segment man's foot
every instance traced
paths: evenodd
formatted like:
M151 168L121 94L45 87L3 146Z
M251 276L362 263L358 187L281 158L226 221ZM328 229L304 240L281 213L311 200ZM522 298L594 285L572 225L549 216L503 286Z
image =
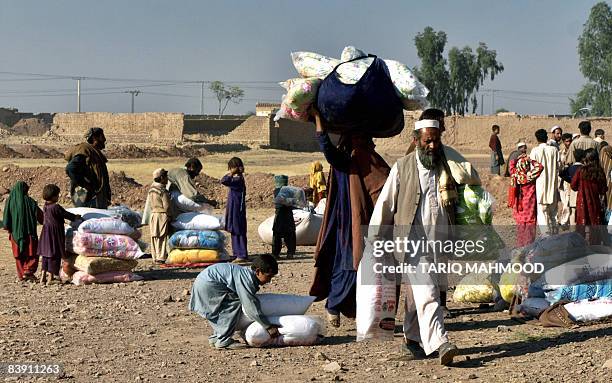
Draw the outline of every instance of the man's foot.
M221 347L217 346L216 347L217 350L237 350L244 349L248 347L246 344L244 344L232 339L232 343L229 344Z
M244 264L249 263L249 259L247 258L243 258L237 257L236 259L232 261L232 263L237 264Z
M457 347L449 342L446 342L440 346L438 350L439 356L440 364L446 366L452 363L454 357L458 355L459 351Z
M165 261L160 259L156 259L154 262L157 264L164 264L165 262Z
M424 351L418 343L413 341L402 342L402 344L400 347L400 351L402 355L402 359L407 360L412 360L423 359L427 356Z
M340 327L340 314L335 314L327 313L327 317L328 321L331 326L336 328Z
M446 306L442 306L443 318L448 319L449 319L454 317L452 313L450 311Z
M33 274L24 274L23 279L24 281L31 282L38 282L38 281L37 277Z
M294 258L294 254L289 254L289 252L286 256L286 259L292 259Z
M208 338L208 343L210 347L215 348L216 342L217 342L217 338L213 337L209 337L211 338Z

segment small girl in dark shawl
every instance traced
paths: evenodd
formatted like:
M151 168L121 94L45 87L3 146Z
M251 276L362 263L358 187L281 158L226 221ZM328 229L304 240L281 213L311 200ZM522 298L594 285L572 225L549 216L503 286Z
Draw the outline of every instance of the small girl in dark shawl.
M37 244L38 244L36 227L37 222L43 224L43 212L39 209L35 200L28 196L29 186L23 181L18 181L11 191L5 205L3 220L4 229L8 231L19 280L36 280L35 276L38 266Z
M59 274L62 259L65 259L65 239L64 220L76 221L81 219L80 215L75 215L65 210L58 203L60 192L59 186L48 184L43 189L43 198L45 201L45 205L43 209L44 215L44 221L39 243L37 254L42 257L42 269L40 282L49 284L54 280L59 280ZM47 282L47 275L50 279Z
M235 263L242 263L248 261L247 240L247 231L246 208L245 200L246 194L246 187L245 180L243 176L244 170L244 166L241 158L233 157L228 161L228 168L229 172L221 179L221 183L229 188L226 208L225 221L225 230L231 233L232 249Z

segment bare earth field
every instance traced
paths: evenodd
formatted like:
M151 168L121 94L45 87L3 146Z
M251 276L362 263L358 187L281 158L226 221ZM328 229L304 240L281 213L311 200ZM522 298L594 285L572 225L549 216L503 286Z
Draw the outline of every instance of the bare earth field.
M451 339L462 351L452 367L441 367L435 358L419 361L401 361L398 352L402 337L398 334L393 342L355 342L355 323L343 317L340 329L328 328L326 338L318 346L220 351L209 348L207 341L210 329L204 319L188 311L189 290L200 269L161 269L149 260L140 260L138 270L146 281L127 284L76 286L44 286L16 281L14 264L7 239L3 233L0 248L0 362L63 363L65 374L61 380L71 382L277 382L343 381L356 382L383 381L498 382L610 382L612 371L601 367L612 355L612 326L609 322L571 329L547 329L531 323L523 324L511 320L507 314L473 306L459 305L449 302L449 306L456 315L446 323ZM234 153L212 154L202 157L207 175L218 178L223 174L226 161L234 154L242 157L249 173L281 173L293 176L307 173L309 163L322 155L276 151L254 150ZM307 294L313 275L312 247L298 247L298 259L280 261L280 275L260 292ZM112 171L123 171L142 185L148 184L150 171L159 166L169 167L182 164L183 158L111 160L110 167ZM249 234L249 252L253 255L269 252L271 248L261 243L257 233L258 224L273 213L272 207L253 202L248 212ZM505 180L483 175L486 186L499 200L495 220L498 224L511 222L503 197ZM44 165L54 167L65 166L61 160L2 159L0 169L11 162L21 168ZM341 371L330 373L323 370L327 358L344 366ZM310 314L324 315L324 302L317 302L311 307ZM487 162L484 156L473 156L479 167ZM26 377L18 381L45 381L49 379ZM249 188L249 193L261 193L260 187ZM389 161L398 156L387 154ZM144 227L144 239L149 231ZM401 314L396 324L401 325Z

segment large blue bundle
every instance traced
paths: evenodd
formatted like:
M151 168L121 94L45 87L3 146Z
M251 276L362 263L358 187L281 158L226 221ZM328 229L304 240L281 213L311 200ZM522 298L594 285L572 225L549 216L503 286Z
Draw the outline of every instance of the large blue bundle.
M545 293L547 300L552 304L562 300L575 301L584 299L601 298L612 298L612 279L608 279L582 284L560 286L554 290Z
M212 249L216 250L224 247L224 236L221 232L212 230L184 230L173 233L169 240L169 245L170 249L178 248L179 249Z

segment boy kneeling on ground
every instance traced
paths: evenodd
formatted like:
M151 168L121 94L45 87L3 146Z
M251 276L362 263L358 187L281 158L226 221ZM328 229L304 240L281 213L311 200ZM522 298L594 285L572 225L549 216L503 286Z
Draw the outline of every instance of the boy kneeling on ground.
M218 349L237 349L247 347L232 338L243 309L247 316L266 328L271 337L279 336L278 327L270 324L267 319L262 313L259 300L256 294L260 286L269 283L278 272L278 263L269 253L254 259L251 268L229 263L216 264L205 269L197 277L192 288L190 303L190 309L208 320L214 332L209 338L209 345Z

